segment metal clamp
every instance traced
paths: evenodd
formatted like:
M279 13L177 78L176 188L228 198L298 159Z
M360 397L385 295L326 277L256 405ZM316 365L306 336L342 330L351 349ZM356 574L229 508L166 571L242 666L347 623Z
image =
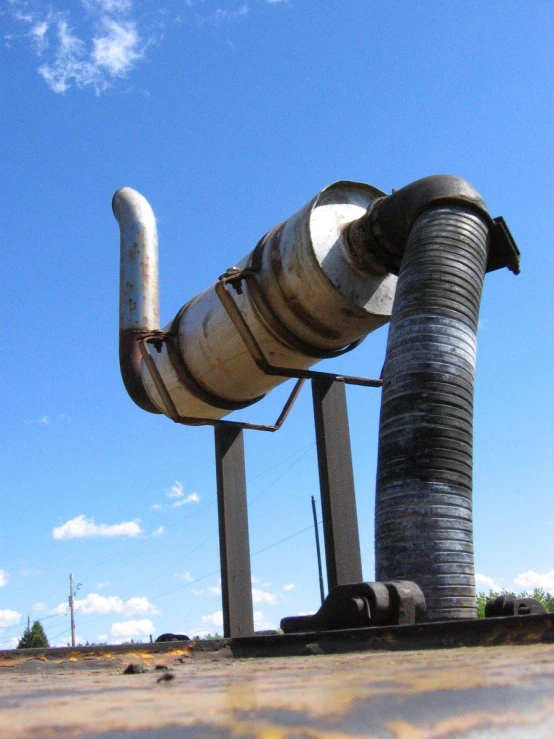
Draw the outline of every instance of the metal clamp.
M531 598L519 598L510 594L503 594L494 599L488 600L485 605L485 618L495 617L518 616L527 615L542 614L546 613L546 609L537 599Z
M423 618L426 606L424 595L416 583L409 581L392 581L386 582L360 583L336 586L329 594L316 614L307 616L286 617L281 620L280 626L284 633L362 628L372 626L413 624Z

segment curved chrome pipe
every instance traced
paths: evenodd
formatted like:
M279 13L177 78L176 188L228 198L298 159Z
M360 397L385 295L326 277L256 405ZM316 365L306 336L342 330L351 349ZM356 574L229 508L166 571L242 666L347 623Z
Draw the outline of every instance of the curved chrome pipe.
M141 371L142 359L139 348L139 342L152 331L160 329L159 316L158 240L155 216L149 203L141 194L129 187L123 187L114 194L112 208L120 229L120 287L119 320L119 353L121 374L127 391L135 403L141 408L153 413L160 413L149 397L142 382Z

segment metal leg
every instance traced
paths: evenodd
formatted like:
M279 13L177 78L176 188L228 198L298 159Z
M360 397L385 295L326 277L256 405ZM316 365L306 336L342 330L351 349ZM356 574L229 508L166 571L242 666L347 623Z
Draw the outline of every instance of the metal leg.
M344 383L323 377L312 380L312 387L322 508L328 587L329 591L336 586L363 581L350 442L345 387Z
M250 636L254 633L247 505L243 433L242 429L230 426L220 425L215 428L215 441L219 530L224 631L224 637Z

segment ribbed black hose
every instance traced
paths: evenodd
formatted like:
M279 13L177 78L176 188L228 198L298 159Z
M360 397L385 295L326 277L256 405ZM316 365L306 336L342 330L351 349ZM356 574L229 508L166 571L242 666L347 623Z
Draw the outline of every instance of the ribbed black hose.
M484 219L471 210L455 206L444 206L427 212L420 216L412 228L401 263L388 340L381 408L376 501L376 560L377 580L413 580L423 589L427 604L426 619L476 618L472 521L472 444L474 375L477 325L487 257L488 227Z

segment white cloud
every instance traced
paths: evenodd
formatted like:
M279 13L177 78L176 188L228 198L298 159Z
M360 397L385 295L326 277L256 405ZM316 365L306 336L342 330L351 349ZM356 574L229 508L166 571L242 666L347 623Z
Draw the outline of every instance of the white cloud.
M186 497L175 501L171 506L176 508L192 503L197 503L201 500L197 493L193 492Z
M273 630L277 627L265 616L263 612L259 611L254 611L254 627L256 631L263 630Z
M40 612L45 611L47 607L45 603L41 602L36 603L32 605L32 610L36 612Z
M186 572L178 576L179 577L187 582L191 582L195 579L194 578L190 572Z
M48 45L48 42L46 38L46 34L49 28L49 23L44 20L34 23L29 33L29 34L35 45L38 53L40 55L44 52Z
M290 583L285 585L284 585L282 589L287 592L292 591L296 587L294 583Z
M219 585L215 585L202 590L191 590L195 596L221 596L221 588Z
M220 610L208 615L202 616L201 620L203 624L209 623L221 628L223 625L223 612Z
M104 70L112 77L121 77L126 75L138 60L144 56L144 50L140 48L140 38L133 22L119 22L109 18L103 18L104 35L93 38L92 58L97 67Z
M517 586L527 590L531 590L535 588L541 588L554 594L554 570L543 574L538 573L532 570L530 570L514 577L514 582Z
M275 595L269 592L260 589L254 588L252 590L252 595L253 603L264 603L272 605L277 603L277 599Z
M116 596L105 596L95 593L90 593L83 599L75 599L74 603L75 611L85 615L96 614L104 615L115 614L120 614L126 616L131 616L144 614L157 615L160 613L159 609L150 602L146 596L134 597L124 601L120 598ZM51 612L54 614L61 614L66 613L68 606L66 602L62 602Z
M83 4L88 11L91 12L98 11L103 14L116 14L123 13L131 9L131 0L83 0Z
M167 497L171 499L181 498L184 497L184 489L183 485L180 481L176 481L170 490L166 494Z
M93 519L88 519L82 514L53 529L53 537L56 539L65 540L77 538L108 537L117 537L121 536L132 537L142 534L142 530L138 521L129 521L111 525L103 524L95 524Z
M498 584L491 578L487 576L480 574L475 573L475 579L476 589L480 592L492 590L495 591L500 591L502 588L502 586Z
M130 16L133 6L131 0L82 0L81 4L88 13L83 14L76 5L70 10L56 10L45 3L29 11L26 4L10 1L13 19L31 26L28 35L38 56L45 59L37 71L55 93L65 93L72 87L82 88L90 85L98 95L112 85L114 80L125 77L143 57L147 43L143 42L136 23ZM50 423L49 417L45 416L36 423Z
M41 425L45 426L50 424L51 420L49 415L43 415L41 417L24 422L27 424L36 425Z
M97 584L96 587L98 589L103 589L111 585L111 581L107 580L106 580Z
M17 636L10 638L7 642L3 643L1 648L4 649L14 649L18 646L20 638Z
M84 42L74 34L65 19L57 20L56 27L57 44L53 60L45 63L39 67L38 71L52 90L57 93L64 93L73 85L80 88L92 84L98 94L107 88L108 84L100 70L88 60L86 46Z
M9 580L9 576L7 572L5 570L1 569L0 570L0 587L2 587L6 586Z
M22 617L20 613L16 611L8 609L3 609L5 610L0 610L0 628L5 628L17 625L21 620Z
M164 507L162 505L158 503L155 503L151 505L151 509L154 510L160 510Z
M163 525L161 525L153 532L153 536L162 536L165 530Z
M145 595L140 597L134 597L127 600L124 607L124 615L132 615L146 613L153 615L158 615L161 611L151 603Z
M215 21L216 25L220 25L221 23L231 21L237 18L246 16L249 11L247 4L244 4L233 10L217 9L215 13Z
M155 631L155 627L151 620L146 619L140 620L132 620L117 622L111 625L110 634L114 643L120 643L128 641L132 639L145 641L147 637Z
M37 568L28 568L21 570L21 576L26 577L36 577L42 575L42 570Z

